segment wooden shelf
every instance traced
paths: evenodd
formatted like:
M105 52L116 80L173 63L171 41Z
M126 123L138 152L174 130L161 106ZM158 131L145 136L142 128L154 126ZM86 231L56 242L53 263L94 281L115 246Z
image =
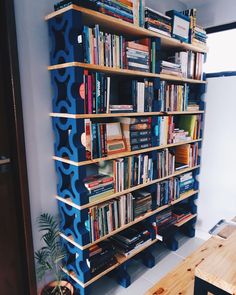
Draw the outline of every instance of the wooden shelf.
M82 246L78 244L74 241L72 236L67 237L62 233L60 233L61 237L71 243L78 248L82 250L87 249L93 245L94 245L124 230L132 226L133 225L138 223L157 213L162 211L170 207L175 204L180 202L198 193L200 191L196 190L191 190L181 195L181 197L176 200L172 202L167 205L162 206L141 216L137 218L133 221L121 227L102 237L97 240L86 245Z
M146 153L157 150L161 150L161 149L173 147L202 141L202 139L196 139L198 140L193 140L182 142L170 144L143 149L135 151L119 153L111 155L106 157L89 160L78 162L73 161L66 158L56 157L58 156L53 156L53 159L64 163L80 167L80 166L89 165L97 163L101 161L113 160L114 159L131 156L134 155Z
M65 63L54 65L49 66L48 69L49 70L61 69L69 67L81 67L87 69L93 70L95 71L99 71L110 74L111 75L121 75L138 76L155 78L159 77L159 75L154 73L145 72L133 70L116 68L114 67L103 66L101 65L91 64L79 62L68 62L70 63Z
M48 114L52 117L67 118L77 119L96 118L104 118L123 117L127 117L146 116L155 116L182 115L198 114L202 114L205 112L203 111L173 111L171 112L150 112L134 113L136 112L128 113L112 113L92 114L79 114L59 113L52 113Z
M75 5L71 5L64 8L54 12L46 16L45 19L46 20L59 16L65 12L73 9L73 10L81 12L83 17L83 23L87 25L99 24L102 30L104 30L113 33L113 32L122 34L129 37L136 37L134 38L141 37L139 38L146 37L157 37L161 39L161 46L164 48L173 48L185 50L191 50L197 52L207 53L208 49L207 48L202 48L199 46L181 42L180 41L170 37L142 28L124 21L120 19L109 16L96 11L95 11Z
M150 241L145 242L143 246L141 246L135 251L133 253L126 257L126 256L121 254L117 254L115 255L117 259L117 263L97 275L89 280L88 282L84 283L77 279L76 274L73 272L71 272L67 271L64 267L62 270L68 275L76 282L81 286L84 288L85 288L96 281L110 272L122 264L138 254L149 247L159 241L157 240L159 239L155 239Z
M54 65L48 66L48 70L54 70L63 69L69 67L79 67L95 71L103 72L112 75L120 75L137 76L153 78L159 78L162 80L173 81L185 83L200 84L206 84L207 82L205 81L193 79L188 79L172 75L162 74L158 74L152 73L133 70L116 68L93 64L84 63L80 62L67 62L69 63L65 63Z
M197 214L194 214L185 219L179 222L175 223L176 228L177 227L180 227L194 218L197 217Z
M142 184L132 187L120 192L115 193L103 198L81 206L77 205L69 198L66 199L59 196L54 197L59 201L63 202L68 205L75 208L75 209L82 210L93 207L99 204L104 203L110 200L132 192L146 187L157 183L171 178L191 171L196 169L200 167L200 165L184 169L177 171L174 173L165 177L153 180L146 183ZM179 200L175 200L175 201L171 203L173 204Z

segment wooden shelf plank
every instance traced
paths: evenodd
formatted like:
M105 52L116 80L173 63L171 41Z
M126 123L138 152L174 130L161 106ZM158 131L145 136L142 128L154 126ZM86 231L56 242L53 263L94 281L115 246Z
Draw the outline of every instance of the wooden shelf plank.
M106 157L89 160L78 162L73 161L66 158L56 157L58 156L53 156L53 159L64 163L80 167L80 166L89 165L97 163L101 161L113 160L114 159L131 156L134 155L141 154L157 150L161 150L161 149L173 147L191 143L199 142L203 140L201 139L196 139L198 140L193 140L182 142L170 144L143 149L135 151L119 153L111 155Z
M196 169L200 167L200 164L196 166L180 170L172 174L162 178L156 179L152 181L129 188L121 192L118 192L110 195L101 199L92 202L82 206L77 205L69 198L66 199L59 196L54 197L60 201L65 203L79 210L84 210L84 209L93 207L99 204L103 203L120 196L130 193L134 191L157 183L171 178L191 171ZM178 202L178 200L176 200L171 203L172 205L176 202Z
M153 78L159 78L162 80L174 81L179 82L185 83L202 84L206 84L207 82L205 81L193 79L188 79L172 75L162 74L158 74L152 73L133 70L116 68L99 65L79 62L68 62L70 63L65 63L54 65L48 66L48 70L54 70L61 69L69 67L80 67L96 71L100 71L112 75L122 75L137 76Z
M173 111L171 112L151 112L133 113L135 112L129 113L112 113L92 114L79 114L59 113L52 113L48 114L52 117L67 118L75 119L100 118L104 118L123 117L127 117L146 116L156 116L181 115L198 114L202 114L205 112L203 111Z
M110 31L108 32L113 32L120 33L127 36L138 37L157 37L161 39L161 44L163 48L168 48L173 47L179 49L187 50L191 50L197 52L207 53L208 49L198 46L186 43L181 42L173 38L163 35L129 23L117 18L112 17L101 13L96 11L95 11L75 5L71 5L64 8L54 12L46 16L45 19L46 20L56 17L72 9L81 12L83 15L83 22L87 25L100 24L101 29Z
M62 233L60 233L61 237L68 241L78 248L82 250L87 249L93 245L94 245L124 230L144 220L153 215L166 209L170 207L174 204L178 203L198 193L200 191L196 190L191 190L181 195L181 197L167 205L162 206L141 216L137 218L133 221L121 227L102 237L95 241L83 246L80 245L75 242L72 236L66 236ZM190 220L185 219L187 220L186 222ZM191 218L193 218L192 215Z
M197 216L197 214L194 214L185 219L179 222L175 223L176 228L177 227L180 227L191 220Z
M156 78L160 75L153 73L145 72L133 70L116 68L114 67L103 66L101 65L91 64L79 62L68 62L70 63L66 63L49 66L48 69L49 70L61 69L69 67L81 67L87 69L93 70L95 71L99 71L110 74L122 75L137 76L149 77L154 78Z
M133 253L126 257L125 255L120 254L116 254L116 257L118 262L104 271L100 273L94 277L89 280L88 282L84 283L77 279L76 275L74 272L70 272L65 269L66 268L61 269L75 281L80 285L85 288L96 281L110 272L122 264L138 254L149 247L159 241L157 239L146 242L143 246L141 246L135 251Z

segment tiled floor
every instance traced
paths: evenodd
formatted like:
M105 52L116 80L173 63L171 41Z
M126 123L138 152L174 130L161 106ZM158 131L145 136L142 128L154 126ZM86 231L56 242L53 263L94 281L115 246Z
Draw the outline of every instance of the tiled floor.
M178 239L180 247L177 251L173 252L168 250L160 243L155 244L151 247L152 253L156 258L156 264L153 268L149 269L144 266L141 262L141 260L137 260L131 259L128 268L128 272L131 277L131 285L126 289L117 284L115 277L112 275L104 277L92 285L91 290L91 295L142 295L180 262L187 256L197 249L197 248L205 241L197 238L188 239L182 236L179 236Z

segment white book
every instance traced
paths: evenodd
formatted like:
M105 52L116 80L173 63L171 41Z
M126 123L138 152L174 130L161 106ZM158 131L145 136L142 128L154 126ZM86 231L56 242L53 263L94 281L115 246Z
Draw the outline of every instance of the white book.
M138 88L137 103L137 112L144 112L144 100L145 90L145 86L143 82L138 82Z
M109 113L110 111L110 77L105 78L107 79L107 94L106 92L107 107L106 112Z

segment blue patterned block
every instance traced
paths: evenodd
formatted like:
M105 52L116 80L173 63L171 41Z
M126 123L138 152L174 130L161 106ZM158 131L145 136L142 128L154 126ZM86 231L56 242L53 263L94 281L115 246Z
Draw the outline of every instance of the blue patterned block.
M82 36L83 28L82 19L82 15L79 11L71 10L57 16L53 18L48 21L49 29L49 33L51 42L50 59L52 65L76 61L83 61L83 53Z
M72 161L78 162L86 160L86 151L85 147L82 142L85 138L85 134L84 119L75 119L65 118L53 117L53 126L55 137L55 142L54 146L55 150L55 155L61 158L65 157Z
M90 269L88 263L87 264L89 257L89 250L82 250L78 248L69 242L62 238L64 246L65 247L68 254L66 264L66 269L70 272L72 271L75 275L77 279L83 283L85 283L90 280L91 276Z
M70 198L73 203L80 206L87 204L89 201L88 192L84 184L83 180L86 176L86 167L79 167L63 163L64 162L57 161L55 162L57 174L58 177L57 192L59 196L66 199Z
M74 241L75 242L81 246L83 246L89 243L90 241L90 237L89 232L86 227L86 221L88 224L88 209L80 210L77 209L60 201L58 203L60 213L61 221L61 231L64 235L68 237L72 236Z
M72 67L68 67L55 70L51 70L51 80L53 92L53 112L58 113L84 114L84 86L83 79L84 69L80 67L74 66Z

